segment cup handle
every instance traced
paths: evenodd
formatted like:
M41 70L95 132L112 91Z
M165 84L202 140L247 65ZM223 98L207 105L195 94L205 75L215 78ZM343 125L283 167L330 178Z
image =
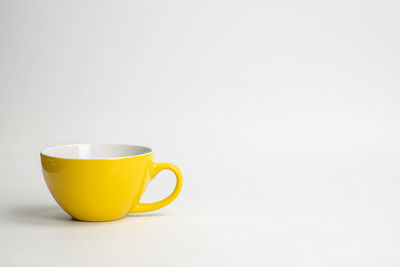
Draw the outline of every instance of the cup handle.
M132 209L131 213L139 213L153 211L161 208L166 206L176 199L179 194L181 190L183 181L182 174L179 168L175 165L171 163L153 163L152 169L150 173L151 175L150 180L154 179L157 174L161 171L165 169L172 171L175 175L177 180L175 188L171 194L166 198L160 201L152 203L138 203L135 208Z

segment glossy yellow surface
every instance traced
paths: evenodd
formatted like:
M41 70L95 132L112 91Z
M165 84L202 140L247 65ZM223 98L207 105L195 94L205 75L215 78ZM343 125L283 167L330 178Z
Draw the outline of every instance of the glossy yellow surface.
M182 185L182 174L178 167L170 163L155 163L153 160L153 153L123 158L97 159L72 159L51 157L41 154L42 167L45 180L50 191L57 202L66 212L76 219L86 221L107 221L123 218L127 213L146 212L156 210L162 208L172 202L179 195ZM166 199L153 203L140 203L140 198L144 192L149 183L160 171L165 169L171 170L176 175L177 181L175 189Z

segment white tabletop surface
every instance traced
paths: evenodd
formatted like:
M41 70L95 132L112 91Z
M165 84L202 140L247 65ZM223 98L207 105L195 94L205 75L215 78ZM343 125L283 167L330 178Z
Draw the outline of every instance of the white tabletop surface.
M87 0L58 1L0 0L0 267L21 266L58 267L97 266L202 267L211 266L400 267L400 36L400 2L392 0L297 1L221 0L190 1L184 0L161 1ZM183 171L184 183L181 195L168 207L146 214L130 215L121 220L103 223L86 223L72 220L54 201L47 189L41 173L39 151L45 147L73 143L124 143L151 146L155 151L156 161L176 163ZM156 201L166 196L174 186L174 177L166 171L152 182L142 201Z
M255 173L229 173L229 179L220 179L219 174L209 174L215 181L205 178L207 184L202 184L202 174L186 175L186 182L182 195L170 206L161 210L146 214L129 215L125 218L117 221L100 223L91 223L72 220L50 197L39 174L24 174L36 181L34 186L26 188L23 183L14 184L21 190L2 198L0 231L1 237L1 262L6 266L133 266L226 266L242 266L248 264L254 266L397 266L400 262L398 252L400 248L399 211L399 197L400 183L397 176L388 174L385 169L397 163L386 158L380 161L334 160L310 160L314 165L336 164L338 174L299 176L265 176ZM172 176L164 175L147 190L159 193L173 186ZM15 172L16 165L10 164L1 171ZM273 161L265 161L265 168Z

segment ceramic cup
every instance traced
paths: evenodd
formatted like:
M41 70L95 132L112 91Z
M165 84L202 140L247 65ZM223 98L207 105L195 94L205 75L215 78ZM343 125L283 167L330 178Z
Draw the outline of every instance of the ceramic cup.
M171 203L179 195L182 185L182 174L178 167L170 163L154 163L153 158L153 151L149 148L142 146L114 144L78 144L74 145L65 145L52 147L45 149L41 152L41 159L43 172L46 183L55 200L67 213L77 220L90 221L106 221L120 219L128 213L138 213L151 211L159 209ZM175 174L177 181L174 191L166 198L154 203L140 203L140 199L149 183L163 169L168 169Z

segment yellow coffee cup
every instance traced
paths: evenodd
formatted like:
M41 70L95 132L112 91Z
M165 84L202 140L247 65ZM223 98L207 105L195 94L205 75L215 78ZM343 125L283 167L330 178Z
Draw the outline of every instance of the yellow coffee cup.
M43 172L46 183L55 200L67 213L77 220L90 221L106 221L119 219L130 213L138 213L151 211L159 209L171 203L180 193L182 186L182 174L178 167L170 163L154 163L153 158L153 151L149 148L141 146L113 144L78 144L76 145L65 145L47 148L41 152L41 159ZM174 191L166 198L154 203L140 203L140 199L149 183L163 169L168 169L175 174L177 181Z

